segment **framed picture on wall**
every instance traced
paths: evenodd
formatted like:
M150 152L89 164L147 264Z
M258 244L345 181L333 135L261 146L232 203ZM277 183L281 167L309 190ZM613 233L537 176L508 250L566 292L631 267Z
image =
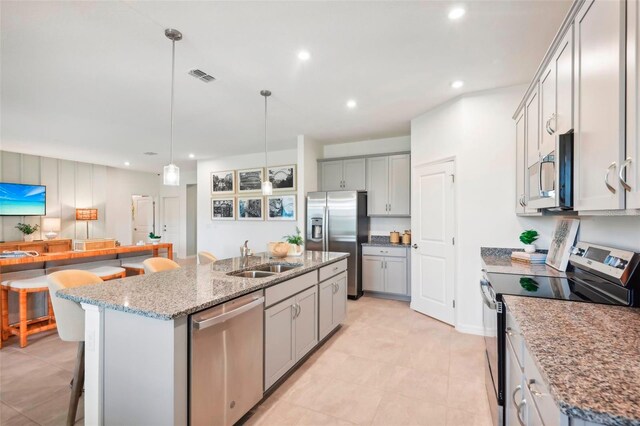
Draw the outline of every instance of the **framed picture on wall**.
M274 221L296 221L296 194L292 195L276 195L267 197L267 201L268 215L267 220Z
M211 172L211 190L213 195L231 194L235 193L235 175L234 171L222 171L218 172Z
M261 191L261 184L263 180L263 168L257 168L255 169L247 169L238 171L238 193L258 192Z
M212 220L235 220L235 200L234 196L229 198L217 198L212 199Z
M289 192L296 191L296 183L297 179L296 174L296 165L288 165L284 166L267 167L267 173L269 180L272 184L274 192Z
M263 197L237 197L237 204L238 220L255 220L259 221L264 220L264 201Z

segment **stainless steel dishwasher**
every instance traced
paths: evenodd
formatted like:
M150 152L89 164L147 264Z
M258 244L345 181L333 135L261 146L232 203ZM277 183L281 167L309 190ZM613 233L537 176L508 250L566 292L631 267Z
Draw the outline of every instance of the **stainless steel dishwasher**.
M208 425L232 425L250 410L263 396L263 349L264 296L262 290L238 298L190 316L189 411L189 421L192 426Z

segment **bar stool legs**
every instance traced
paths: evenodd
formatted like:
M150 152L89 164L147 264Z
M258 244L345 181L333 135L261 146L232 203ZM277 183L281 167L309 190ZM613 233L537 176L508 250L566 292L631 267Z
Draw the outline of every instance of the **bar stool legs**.
M1 338L3 341L8 339L9 335L9 326L8 303L8 290L3 286L1 290L1 306L0 304L2 319L2 323Z
M73 426L75 422L79 401L83 391L84 383L84 359L85 341L78 342L78 347L76 363L74 369L74 375L72 388L69 405L67 420L67 426Z

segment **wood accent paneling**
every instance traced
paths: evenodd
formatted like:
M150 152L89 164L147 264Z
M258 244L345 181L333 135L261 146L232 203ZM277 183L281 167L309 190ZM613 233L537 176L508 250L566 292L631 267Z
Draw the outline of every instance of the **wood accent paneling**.
M50 253L71 251L72 247L72 241L69 239L60 239L56 240L35 241L29 242L17 241L0 243L0 252L7 250L8 251L14 251L18 250L23 251L36 251L40 253Z

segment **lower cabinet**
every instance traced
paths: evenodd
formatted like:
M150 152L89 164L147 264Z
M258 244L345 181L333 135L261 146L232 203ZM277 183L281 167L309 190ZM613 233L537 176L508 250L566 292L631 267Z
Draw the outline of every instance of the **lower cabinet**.
M393 249L403 256L398 256L391 249L379 250L381 252L387 252L374 255L363 255L362 260L363 286L363 290L372 292L385 293L404 296L409 295L408 268L407 249L403 248Z
M347 273L345 272L320 283L318 286L319 290L319 338L320 340L327 336L332 330L342 323L346 316L347 300Z
M265 390L269 388L317 344L318 340L318 285L314 286L265 310Z

